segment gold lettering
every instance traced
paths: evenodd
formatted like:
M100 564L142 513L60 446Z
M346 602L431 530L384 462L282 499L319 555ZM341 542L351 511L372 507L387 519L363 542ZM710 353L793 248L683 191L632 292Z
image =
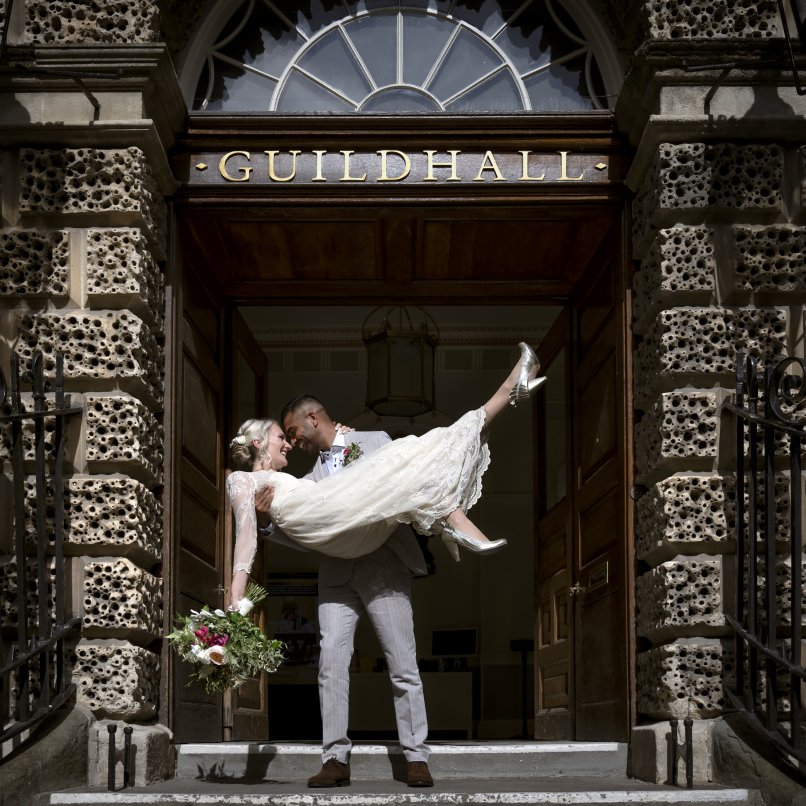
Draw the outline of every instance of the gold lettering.
M344 173L339 181L349 181L362 182L366 180L366 173L359 177L353 176L350 175L350 158L355 152L351 150L342 150L341 152L344 156Z
M253 167L249 166L240 166L237 170L242 176L240 178L230 175L227 169L227 163L229 159L235 156L244 156L247 160L251 159L250 153L245 151L231 151L224 155L219 162L219 171L222 178L229 182L245 182L249 181Z
M312 180L313 181L318 181L323 182L328 180L322 175L322 161L323 157L327 152L324 150L315 150L312 152L316 157L316 173Z
M410 174L411 164L408 155L398 150L382 149L377 152L381 158L381 174L378 181L400 181L406 178ZM391 177L388 174L388 154L394 154L400 157L403 161L404 166L401 173L397 176Z
M559 151L561 158L561 173L558 181L578 181L583 179L584 172L577 177L569 177L567 174L567 161L568 151Z
M522 150L519 152L522 156L522 173L520 177L520 181L541 181L545 179L545 171L539 176L529 176L528 171L528 159L531 153L529 150Z
M496 161L491 151L486 151L479 172L473 181L484 181L482 174L486 171L492 171L495 173L495 177L494 181L506 181L500 171Z
M281 152L272 150L273 151L265 151L269 158L269 176L272 181L279 182L288 182L294 179L296 174L296 158L301 152L298 150L293 150L289 151L291 158L291 173L285 177L278 176L275 171L275 157Z
M461 181L456 173L456 157L460 150L450 150L447 152L450 156L450 160L446 162L438 162L434 160L434 155L437 153L436 150L424 150L428 160L428 168L427 175L423 181L437 181L433 174L434 168L451 168L451 174L446 181Z

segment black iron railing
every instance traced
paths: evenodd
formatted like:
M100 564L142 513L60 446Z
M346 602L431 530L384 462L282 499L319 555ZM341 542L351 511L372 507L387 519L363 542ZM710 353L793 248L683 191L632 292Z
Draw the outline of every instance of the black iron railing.
M760 369L757 358L737 353L736 400L724 407L736 415L736 590L735 617L727 616L735 632L735 685L726 691L733 705L783 753L806 762L802 716L802 687L806 679L802 642L803 496L802 454L806 438L806 359L788 358Z
M44 376L42 353L36 353L28 379L31 390L30 401L23 399L21 369L16 355L12 356L10 389L0 369L0 421L12 475L13 535L2 538L2 553L11 555L7 565L7 579L16 576L16 598L7 604L5 617L0 625L3 630L0 661L0 699L2 718L0 741L4 755L24 742L35 728L73 695L75 686L67 681L65 665L65 640L80 624L80 618L67 618L65 614L63 539L64 514L63 463L66 420L82 410L65 404L63 386L63 357L57 354L52 396ZM26 475L33 459L33 497ZM49 498L54 508L48 518Z

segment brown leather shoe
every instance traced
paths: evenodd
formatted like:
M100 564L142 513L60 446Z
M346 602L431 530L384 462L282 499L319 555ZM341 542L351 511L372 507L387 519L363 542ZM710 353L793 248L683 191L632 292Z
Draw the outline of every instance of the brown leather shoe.
M407 765L407 785L410 787L432 787L434 783L426 762L409 762Z
M342 763L334 759L330 759L324 763L319 773L309 778L307 782L308 787L316 787L321 788L346 786L350 785L350 767L349 763Z

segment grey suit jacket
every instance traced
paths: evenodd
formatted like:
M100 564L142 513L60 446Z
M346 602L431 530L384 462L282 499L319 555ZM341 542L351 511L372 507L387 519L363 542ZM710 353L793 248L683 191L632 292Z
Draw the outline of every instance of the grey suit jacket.
M427 571L423 555L412 530L408 525L401 524L382 547L376 551L381 552L388 548L403 562L413 575L425 575ZM320 565L320 579L330 584L342 584L349 579L353 563L364 558L346 559L324 556ZM378 431L360 432L348 432L345 436L346 445L356 442L365 454L371 453L392 440L385 432ZM265 535L274 542L299 549L300 545L276 528L270 535ZM325 478L327 474L323 463L318 459L305 477L317 482Z

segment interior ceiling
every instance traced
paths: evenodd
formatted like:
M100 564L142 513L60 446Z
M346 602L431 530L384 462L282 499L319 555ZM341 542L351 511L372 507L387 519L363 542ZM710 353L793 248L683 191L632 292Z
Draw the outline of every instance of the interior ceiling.
M552 298L568 296L618 217L618 208L605 205L567 204L519 207L392 208L388 207L280 208L276 207L208 208L182 211L181 220L183 261L198 273L215 279L224 295L243 302L326 299L331 302L368 301L468 302L550 302Z

